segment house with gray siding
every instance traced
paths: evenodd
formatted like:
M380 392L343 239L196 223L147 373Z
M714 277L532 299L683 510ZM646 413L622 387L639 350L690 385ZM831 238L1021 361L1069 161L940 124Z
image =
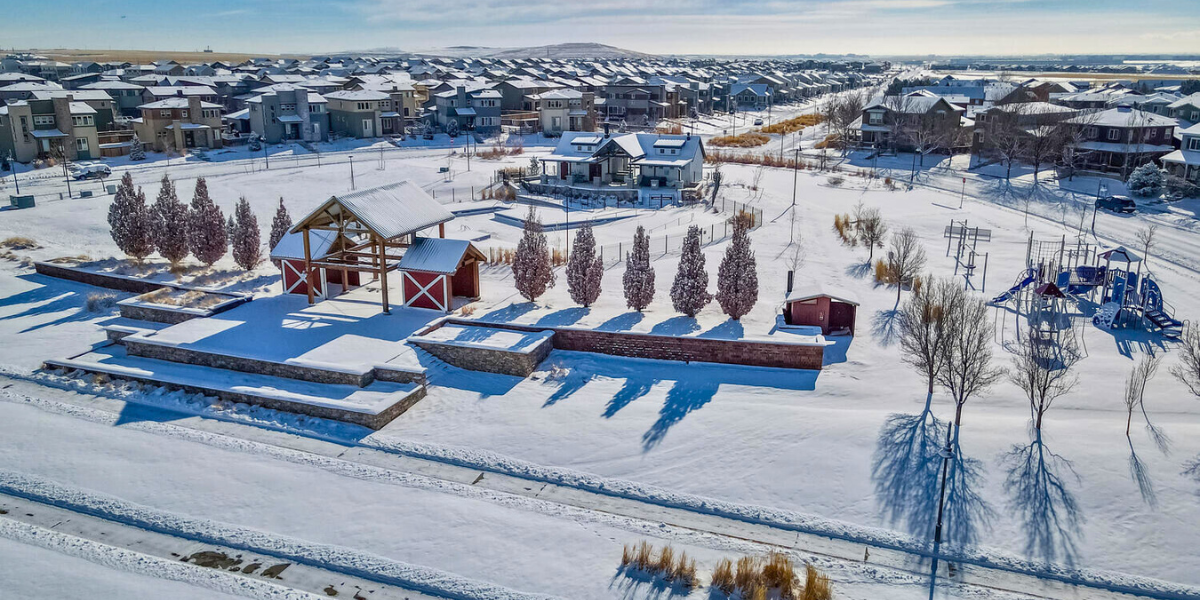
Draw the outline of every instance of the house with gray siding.
M306 88L290 84L278 84L261 89L262 93L247 101L250 129L268 143L274 144L290 140L314 142L328 141L330 132L330 115L327 109L327 100L320 95L310 91Z

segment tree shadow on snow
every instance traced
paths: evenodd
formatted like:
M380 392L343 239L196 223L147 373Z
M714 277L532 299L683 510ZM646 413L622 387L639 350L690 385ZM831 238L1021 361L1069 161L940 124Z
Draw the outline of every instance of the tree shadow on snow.
M861 279L867 276L872 269L872 265L870 261L868 261L861 263L855 263L846 268L845 273L852 278Z
M687 415L701 408L710 402L720 387L716 380L700 377L692 379L677 380L667 394L657 420L643 436L643 451L647 452L653 449L664 439L670 428L682 421Z
M872 476L882 518L891 526L900 528L932 547L941 492L941 475L943 468L943 450L949 428L948 424L934 417L927 404L925 410L917 414L891 414L880 429L872 464ZM979 492L983 485L983 466L981 461L965 456L955 440L953 450L946 468L946 489L943 507L943 543L963 547L975 545L979 541L981 533L987 530L995 513Z
M740 322L732 319L728 319L720 324L719 324L707 331L700 333L697 337L701 338L731 340L736 340L744 337L744 327Z
M635 311L632 311L612 317L595 328L599 331L608 331L613 332L629 330L642 321L644 317L643 313Z
M590 308L582 307L573 307L554 312L541 317L536 324L543 326L566 326L573 325L585 316L590 313Z
M531 311L538 308L537 304L530 302L524 302L520 303L513 303L492 311L482 316L481 320L485 321L502 322L510 322Z
M1033 440L1027 445L1018 444L1000 458L1007 472L1004 488L1008 496L1009 509L1019 518L1026 536L1025 553L1029 558L1042 560L1048 563L1060 562L1073 567L1078 559L1082 524L1084 520L1080 507L1071 488L1071 478L1078 484L1079 478L1070 461L1050 451L1036 431Z
M890 310L881 310L877 311L872 318L872 326L871 331L879 340L881 345L885 347L890 346L895 340L899 332L899 318L900 312L897 308Z
M689 334L699 330L700 327L695 318L681 315L670 318L658 323L652 328L650 333L657 335L676 336L680 336Z

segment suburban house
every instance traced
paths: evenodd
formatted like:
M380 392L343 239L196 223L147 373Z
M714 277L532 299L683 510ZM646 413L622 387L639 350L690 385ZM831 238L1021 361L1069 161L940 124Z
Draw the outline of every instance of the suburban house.
M197 96L186 97L173 97L141 105L141 117L134 120L134 130L142 144L160 152L171 150L179 151L186 148L220 148L224 145L221 137L222 123L222 105L204 102Z
M51 157L65 157L70 160L86 160L100 157L100 151L96 123L96 111L86 103L75 100L69 95L0 104L0 154L10 155L19 162L29 162L36 159Z
M764 109L771 104L772 94L772 88L765 84L756 83L752 84L739 83L731 85L729 93L733 100L733 106L745 110L756 109Z
M1161 160L1169 175L1183 179L1196 184L1200 184L1200 123L1181 131L1182 143L1181 148L1162 156Z
M1020 135L1032 138L1039 136L1053 135L1054 126L1078 114L1077 110L1068 107L1047 102L1023 102L994 106L976 113L972 138L972 153L984 156L991 155L996 148L995 143L996 132L1016 131Z
M559 187L570 187L603 194L607 190L619 188L640 190L639 196L679 200L681 189L694 187L701 179L705 153L700 138L695 136L636 133L617 134L582 132L564 132L553 153L539 159L542 165L541 184Z
M1177 99L1167 107L1168 113L1165 115L1187 123L1194 124L1200 123L1200 93L1197 93Z
M864 147L912 150L919 145L914 132L921 131L936 142L937 147L959 147L962 143L958 138L961 129L963 108L950 103L945 97L917 92L909 95L878 97L867 104L861 115L850 127L851 144ZM930 131L937 135L927 135Z
M314 141L328 141L330 130L330 117L326 108L327 102L322 96L303 87L287 84L279 84L260 89L264 92L247 101L250 130L268 143L275 144L287 140Z
M478 88L472 90L460 85L454 90L435 93L434 98L434 112L431 116L433 123L447 132L455 132L472 130L487 134L496 132L500 130L502 112L501 105L502 97L500 92L494 89Z
M391 98L387 93L371 90L344 90L330 93L325 96L329 113L329 125L334 135L358 138L372 138L400 131L394 118L387 118L388 127L385 131L384 113L391 113Z
M391 111L397 113L404 123L411 123L419 118L421 113L420 104L417 99L415 87L409 82L400 82L389 80L383 81L371 81L360 84L357 89L373 90L388 94L391 99Z
M112 98L114 105L113 111L117 116L135 117L140 114L139 106L144 103L143 96L144 87L140 85L116 80L102 80L97 82L84 85L79 88L80 90L95 91L102 91Z
M539 118L540 130L547 135L558 135L565 131L594 131L596 127L596 111L593 93L563 88L552 90L533 97Z
M651 85L643 79L635 77L623 77L604 87L604 119L609 122L623 122L638 126L648 126L666 116L663 87Z
M1075 150L1080 159L1080 169L1114 172L1126 177L1132 169L1172 152L1174 130L1177 124L1174 119L1124 106L1104 110L1081 113L1068 121L1080 129L1082 140L1075 143Z
M205 102L214 103L219 101L218 93L209 86L185 85L177 85L175 86L148 86L142 91L143 103L149 103L171 97L196 97Z

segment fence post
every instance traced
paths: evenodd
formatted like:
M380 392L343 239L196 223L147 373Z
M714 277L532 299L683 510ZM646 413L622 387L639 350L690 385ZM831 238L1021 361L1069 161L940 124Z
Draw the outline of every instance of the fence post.
M471 199L474 200L474 186L471 186Z
M623 242L619 242L618 247L618 256L619 258L624 256L623 249Z
M455 197L455 191L452 187L451 191L452 193L452 203L456 202Z

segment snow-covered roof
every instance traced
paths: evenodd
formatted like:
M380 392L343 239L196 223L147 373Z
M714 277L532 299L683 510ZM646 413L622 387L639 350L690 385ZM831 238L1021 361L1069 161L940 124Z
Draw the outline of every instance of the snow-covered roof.
M189 107L188 99L183 97L170 97L158 101L140 105L138 109L185 109ZM220 104L205 102L200 102L200 108L223 108Z
M325 95L325 98L349 101L368 101L389 100L390 96L386 93L374 90L367 90L342 90L331 92Z
M856 296L851 292L838 288L813 283L799 286L786 296L785 302L789 302L810 300L821 297L828 297L835 300L857 306L859 302Z
M1070 120L1074 122L1087 125L1096 125L1112 127L1137 127L1160 126L1177 126L1176 120L1153 113L1122 107L1118 107L1090 113L1085 113Z
M343 209L372 232L386 239L416 232L453 219L454 215L413 182L407 180L395 183L332 197L294 225L291 231L299 231L306 225L328 224L331 216L338 216Z
M455 273L464 256L471 248L471 243L466 240L418 237L406 250L398 266L399 270L438 273Z
M270 260L282 260L286 259L299 260L304 260L303 232L287 232L270 252ZM310 255L313 260L321 259L327 255L337 236L337 232L320 230L310 230Z

